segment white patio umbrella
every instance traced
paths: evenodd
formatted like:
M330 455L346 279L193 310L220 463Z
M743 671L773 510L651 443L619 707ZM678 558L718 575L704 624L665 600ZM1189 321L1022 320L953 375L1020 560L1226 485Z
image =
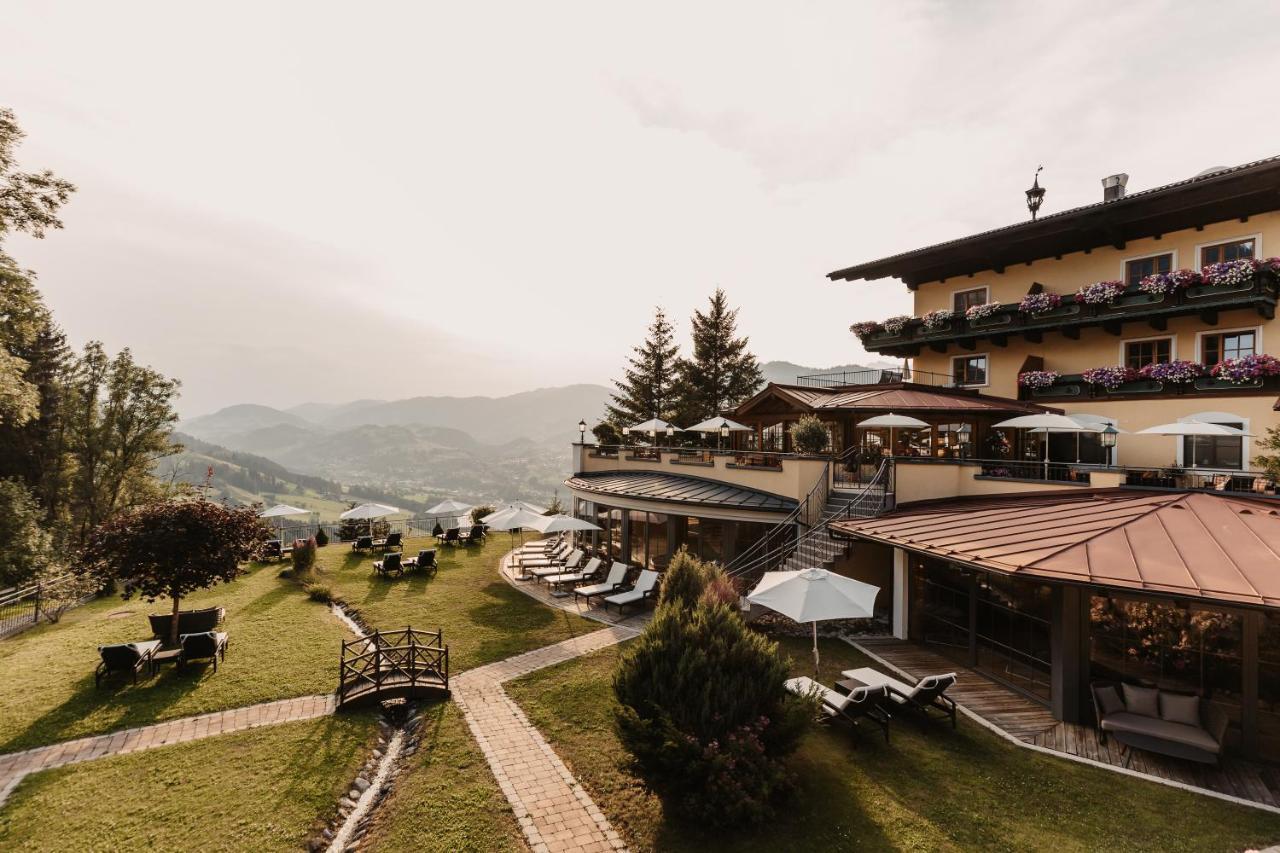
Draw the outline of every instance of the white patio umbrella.
M819 663L816 622L833 619L873 617L874 603L880 588L818 568L809 568L805 570L766 572L759 583L747 596L748 601L771 609L799 623L812 622L813 650L816 676Z
M597 531L602 529L598 525L585 520L562 514L558 514L550 516L542 516L539 523L530 525L543 534L566 532Z
M1197 467L1196 458L1197 440L1198 436L1225 437L1245 437L1253 434L1220 424L1191 420L1158 425L1139 430L1134 434L1147 434L1171 436L1192 436L1192 455L1190 467Z
M653 418L638 424L628 427L629 433L649 433L653 435L655 446L657 443L657 435L661 433L664 434L669 431L674 432L684 431L681 428L659 418Z
M1090 432L1099 430L1094 425L1086 426L1067 416L1048 413L1021 416L996 423L994 428L1017 428L1032 431L1036 430L1066 432ZM1043 459L1045 474L1045 479L1048 479L1047 473L1049 445L1047 439L1043 442L1044 448Z
M508 510L515 509L522 509L528 512L538 515L545 515L547 508L521 500L503 502L495 507L494 514Z
M480 519L480 522L496 530L507 530L514 540L515 530L522 531L527 528L537 529L537 525L542 522L545 517L542 513L535 513L518 506L510 506L506 508L487 515Z
M459 519L472 509L473 505L450 499L447 499L425 510L425 515L441 517L446 516L450 517L447 527L451 528L461 526Z
M890 412L884 415L874 416L856 424L857 427L868 428L889 428L890 432L889 450L892 456L895 446L895 428L926 428L930 426L927 422L913 417L898 415Z
M754 432L753 428L722 417L713 417L687 429L688 432L713 433L717 436L718 448L722 443L725 431L731 432Z
M366 503L350 509L340 514L340 520L368 520L370 535L373 536L373 520L396 514L400 512L398 508L388 505L376 503Z
M1074 430L1065 430L1057 428L1038 428L1030 430L1031 433L1051 433L1074 432L1076 439L1076 462L1080 463L1080 435L1084 432L1102 433L1108 426L1117 434L1128 434L1128 431L1119 428L1099 416L1087 414L1076 414L1066 416L1079 424L1082 429Z
M259 513L259 518L281 518L298 515L310 515L310 511L308 510L285 504L278 504ZM281 522L279 527L277 527L277 536L283 543L283 522Z

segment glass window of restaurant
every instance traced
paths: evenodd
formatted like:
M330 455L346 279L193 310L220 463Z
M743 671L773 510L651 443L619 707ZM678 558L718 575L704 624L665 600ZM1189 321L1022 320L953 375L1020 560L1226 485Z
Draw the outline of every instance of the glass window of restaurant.
M1238 731L1241 715L1243 619L1236 613L1204 608L1177 601L1146 601L1098 592L1090 600L1090 670L1092 679L1136 683L1205 696L1226 711L1233 728Z
M630 552L627 558L628 562L639 567L660 570L665 568L668 561L667 515L637 511L630 511Z
M1258 669L1258 704L1257 715L1259 756L1270 761L1280 761L1280 613L1268 612L1262 616L1262 624L1259 636Z
M702 560L723 562L724 558L724 545L725 523L718 519L691 517L687 520L686 542L688 552Z

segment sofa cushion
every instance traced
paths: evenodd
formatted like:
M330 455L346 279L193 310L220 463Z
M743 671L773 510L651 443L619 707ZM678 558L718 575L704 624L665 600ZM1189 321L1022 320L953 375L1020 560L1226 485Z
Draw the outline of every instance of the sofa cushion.
M1105 717L1101 724L1102 729L1109 732L1141 735L1181 744L1215 754L1220 751L1220 746L1208 732L1198 726L1192 726L1128 712L1122 712Z
M1146 688L1126 683L1122 687L1127 712L1159 719L1158 689L1153 688Z
M1094 688L1096 698L1102 715L1106 716L1115 713L1125 711L1125 705L1116 688L1112 684Z
M1195 726L1201 726L1200 713L1200 699L1194 695L1190 695L1161 692L1159 699L1161 719L1172 722Z

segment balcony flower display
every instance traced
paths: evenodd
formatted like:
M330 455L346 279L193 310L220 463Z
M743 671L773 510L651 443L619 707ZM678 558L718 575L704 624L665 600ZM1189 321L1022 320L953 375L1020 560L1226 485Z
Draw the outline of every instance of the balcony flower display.
M965 314L966 319L970 321L983 319L992 316L998 311L1001 306L999 302L991 302L972 306L966 309Z
M883 323L883 327L886 332L892 335L897 335L902 333L912 318L907 315L899 315L886 319Z
M1094 305L1111 304L1126 290L1123 282L1116 280L1109 280L1096 282L1081 288L1076 294L1077 301Z
M939 309L925 313L921 319L925 329L932 331L944 329L948 327L954 315L953 311L945 309Z
M1170 280L1177 289L1184 289L1199 285L1203 282L1199 271L1189 269L1179 269L1167 274Z
M1018 383L1020 387L1031 389L1043 389L1052 386L1056 380L1060 377L1060 373L1053 371L1026 371L1018 374Z
M1052 310L1060 306L1061 298L1058 294L1045 292L1026 294L1019 304L1019 310L1024 313L1037 314Z
M1270 257L1259 262L1259 266L1261 269L1268 270L1274 273L1280 273L1280 257Z
M1215 286L1236 286L1250 282L1263 265L1262 262L1251 259L1238 259L1238 260L1222 262L1208 265L1201 270L1201 276L1204 284Z
M861 338L865 338L875 332L881 326L873 321L861 321L852 324L850 327L851 332Z
M1138 377L1138 373L1134 369L1124 366L1108 366L1104 367L1093 368L1083 371L1082 376L1083 381L1094 386L1100 386L1108 390L1114 390L1124 383L1132 381Z
M1211 374L1216 378L1236 384L1243 384L1262 378L1280 375L1280 360L1266 353L1238 358L1230 358L1222 360L1211 368Z
M1198 377L1204 375L1206 369L1203 365L1196 362L1181 360L1175 360L1167 363L1157 364L1149 364L1140 369L1139 374L1142 378L1154 381L1178 384L1192 383Z

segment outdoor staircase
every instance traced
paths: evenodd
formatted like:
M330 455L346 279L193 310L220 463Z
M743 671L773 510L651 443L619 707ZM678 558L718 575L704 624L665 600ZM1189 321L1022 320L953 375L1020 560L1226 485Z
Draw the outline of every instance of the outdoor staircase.
M855 501L862 493L833 490L829 496L817 525L804 533L795 549L787 558L780 569L790 571L815 567L830 569L835 561L846 554L850 542L831 537L828 524L837 519L874 517L882 511L880 502Z

